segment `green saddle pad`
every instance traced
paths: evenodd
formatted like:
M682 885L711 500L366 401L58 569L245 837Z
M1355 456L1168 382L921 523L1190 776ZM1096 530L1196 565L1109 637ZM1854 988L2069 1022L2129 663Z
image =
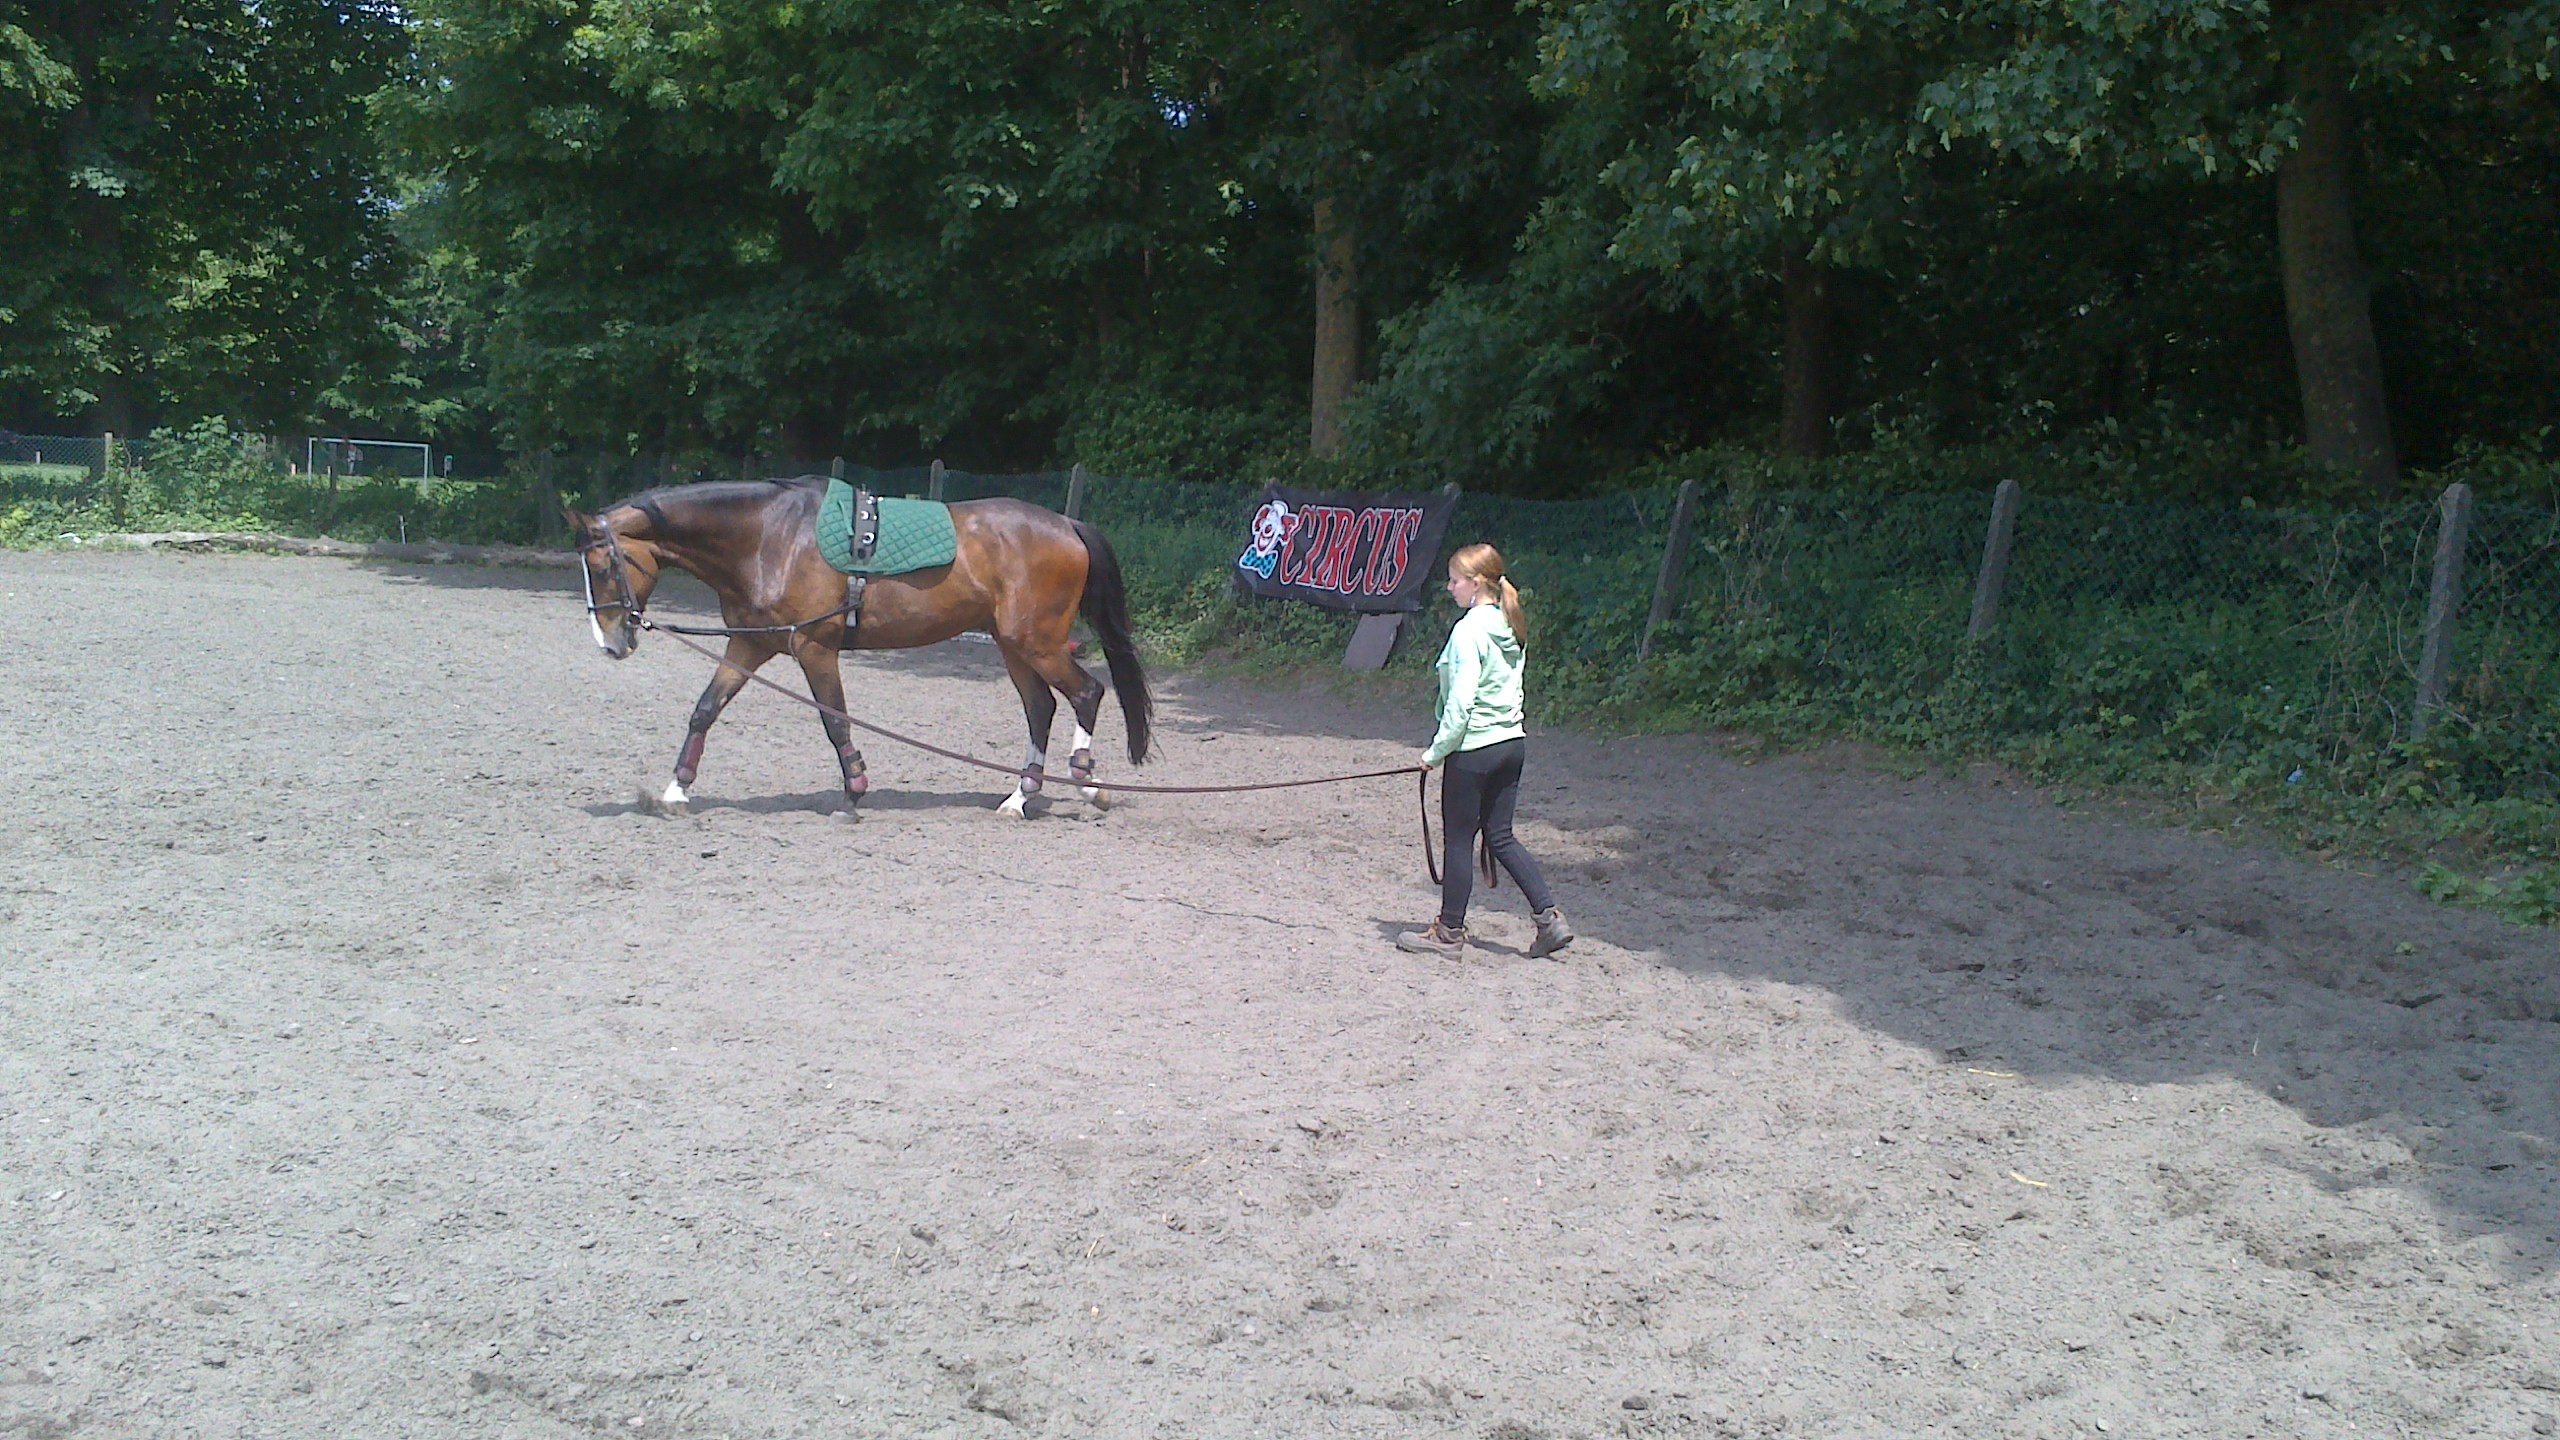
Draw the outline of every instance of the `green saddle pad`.
M867 576L899 574L952 564L956 554L956 537L948 506L943 502L879 497L879 532L869 557L857 559L854 526L857 488L842 480L831 480L819 515L817 539L824 559L842 573Z

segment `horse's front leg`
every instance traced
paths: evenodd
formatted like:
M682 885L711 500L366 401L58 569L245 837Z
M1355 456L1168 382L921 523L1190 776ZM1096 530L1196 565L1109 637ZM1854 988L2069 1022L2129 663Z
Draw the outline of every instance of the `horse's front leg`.
M680 749L671 781L658 803L670 814L687 814L689 797L686 790L697 778L708 731L753 672L775 653L769 645L743 637L730 637L722 664L699 698L690 718L687 736Z
M868 790L867 770L861 752L852 744L852 727L847 721L839 648L805 638L796 648L795 657L800 665L812 696L820 705L823 728L838 757L847 807L857 805Z
M999 806L1001 813L1016 818L1026 818L1026 802L1040 791L1049 740L1057 707L1055 698L1035 667L999 636L999 650L1023 703L1029 739L1023 775L1012 794Z

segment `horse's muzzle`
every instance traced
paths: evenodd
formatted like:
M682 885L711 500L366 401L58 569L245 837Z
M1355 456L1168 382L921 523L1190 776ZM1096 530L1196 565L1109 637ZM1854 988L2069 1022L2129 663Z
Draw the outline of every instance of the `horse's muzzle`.
M626 616L609 629L599 621L593 625L594 637L599 648L607 657L617 660L627 658L636 651L640 636L639 626Z

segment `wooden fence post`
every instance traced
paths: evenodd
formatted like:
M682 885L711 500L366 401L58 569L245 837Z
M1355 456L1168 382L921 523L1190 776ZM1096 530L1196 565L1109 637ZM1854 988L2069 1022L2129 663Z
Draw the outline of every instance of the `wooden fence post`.
M1376 671L1384 668L1408 616L1407 611L1363 612L1342 660L1345 668L1356 671ZM1461 492L1460 487L1453 482L1442 486L1442 493L1453 507ZM1426 564L1436 562L1440 557L1434 556L1428 559L1416 558Z
M2439 529L2411 729L2411 740L2423 740L2432 712L2441 707L2445 693L2461 599L2462 574L2472 509L2472 491L2466 483L2450 484L2439 497Z
M1087 483L1087 470L1083 464L1077 463L1071 467L1068 490L1065 502L1064 514L1071 519L1079 519Z
M1997 487L1982 560L1978 572L1967 636L1968 640L1977 642L1985 638L1994 626L2010 560L2016 521L2022 498L2022 491L2015 480L2004 480Z
M947 471L944 462L937 458L931 464L929 479L928 498L935 501L942 501L945 496L945 484Z
M1685 556L1700 487L1695 478L1683 482L1678 490L1669 533L1658 574L1656 590L1638 646L1638 659L1647 658L1656 630L1669 619L1685 564Z
M116 484L114 471L115 435L110 431L102 435L98 477L98 492L103 496L118 524L124 523L126 512L124 497L121 487Z

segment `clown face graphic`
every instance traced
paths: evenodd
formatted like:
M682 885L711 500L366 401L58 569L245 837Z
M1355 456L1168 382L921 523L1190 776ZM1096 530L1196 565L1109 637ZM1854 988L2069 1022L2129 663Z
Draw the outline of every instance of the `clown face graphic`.
M1283 501L1275 499L1265 503L1255 514L1251 527L1252 542L1250 548L1237 560L1238 568L1252 571L1268 581L1276 568L1282 551L1300 523L1300 517Z

